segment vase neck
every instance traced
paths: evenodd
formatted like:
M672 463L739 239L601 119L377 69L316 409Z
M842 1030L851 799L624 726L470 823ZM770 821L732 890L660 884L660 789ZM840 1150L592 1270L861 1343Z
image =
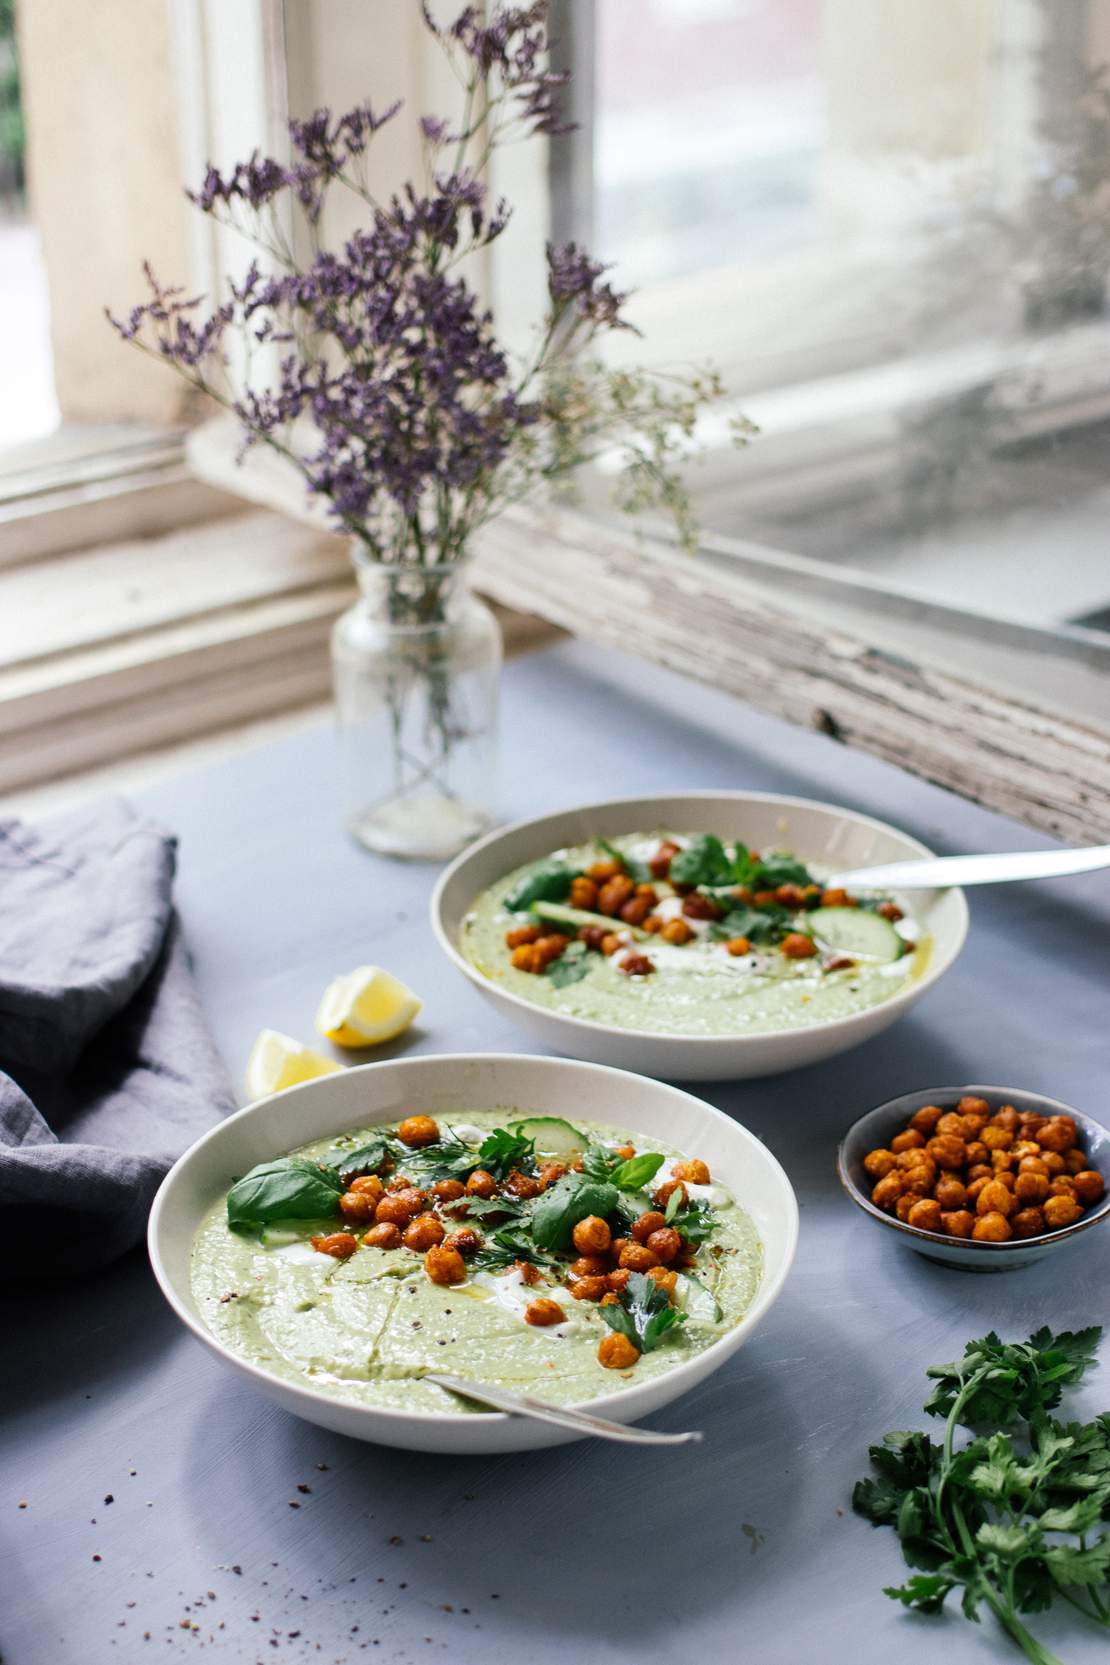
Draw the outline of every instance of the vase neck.
M461 563L426 566L376 563L356 556L356 572L363 601L376 616L393 625L419 628L442 624L455 614L466 593Z

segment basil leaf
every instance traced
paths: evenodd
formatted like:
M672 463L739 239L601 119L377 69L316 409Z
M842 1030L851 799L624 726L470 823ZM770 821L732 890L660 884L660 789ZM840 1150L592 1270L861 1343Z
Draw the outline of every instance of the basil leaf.
M614 1152L602 1145L589 1144L583 1154L581 1174L584 1178L602 1183L607 1182L615 1169L621 1165L622 1159Z
M812 877L804 865L791 858L772 858L765 862L760 862L754 877L754 887L762 889L775 889L784 884L794 884L804 887L813 883Z
M619 1303L599 1306L597 1310L609 1327L625 1335L643 1353L654 1350L662 1341L668 1332L685 1321L685 1315L672 1305L667 1295L655 1282L641 1273L633 1272L619 1297Z
M789 931L791 916L785 909L777 906L758 909L744 905L730 909L722 920L711 926L711 935L716 939L723 940L743 936L754 942L774 940Z
M586 944L578 940L568 945L563 954L545 967L544 973L553 985L560 988L571 985L587 976L591 969L591 965Z
M522 877L504 899L504 907L514 912L526 911L536 901L564 901L569 894L572 880L581 872L563 863L549 862L540 864Z
M316 1219L338 1213L339 1198L344 1188L338 1173L304 1157L288 1156L257 1165L231 1187L227 1199L227 1220L229 1229L240 1232L253 1231L270 1222L289 1219Z
M720 839L712 834L697 836L672 858L669 875L672 884L708 885L727 882L731 877L731 862Z
M619 861L626 872L637 884L651 882L653 877L649 864L627 855L607 840L599 839L598 844L611 858Z
M373 1136L363 1144L350 1147L337 1146L327 1152L322 1160L324 1164L336 1171L344 1183L357 1176L379 1173L389 1153L385 1133Z
M610 1173L609 1181L624 1191L636 1191L646 1186L663 1164L665 1157L660 1153L642 1153L623 1162Z
M533 1166L534 1152L534 1141L514 1134L506 1129L495 1129L486 1136L478 1151L478 1165L498 1179L504 1179L512 1169L519 1168L526 1163Z
M460 1204L465 1201L465 1222L482 1219L494 1215L499 1215L506 1224L523 1218L527 1212L524 1204L511 1198L500 1196L487 1199L469 1195L464 1199L459 1199Z
M578 1222L593 1214L605 1218L614 1211L619 1197L616 1186L587 1179L584 1174L573 1173L559 1180L541 1195L534 1207L531 1224L535 1243L542 1248L556 1250L571 1247L573 1228Z

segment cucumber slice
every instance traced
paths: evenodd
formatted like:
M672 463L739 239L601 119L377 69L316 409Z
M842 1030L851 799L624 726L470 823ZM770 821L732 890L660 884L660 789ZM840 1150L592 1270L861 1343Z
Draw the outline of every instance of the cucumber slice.
M676 1282L676 1305L694 1322L716 1324L723 1319L723 1311L715 1297L706 1285L692 1273L679 1273Z
M532 904L530 911L542 919L571 926L601 926L608 932L628 930L635 939L644 940L650 935L639 928L626 925L619 919L575 908L565 904L539 901Z
M514 1134L534 1140L537 1155L567 1162L571 1162L584 1152L589 1142L586 1136L562 1118L547 1116L539 1116L512 1123L510 1129Z
M875 963L893 962L904 952L904 943L890 921L871 911L847 907L831 907L816 909L807 917L814 936L822 947Z

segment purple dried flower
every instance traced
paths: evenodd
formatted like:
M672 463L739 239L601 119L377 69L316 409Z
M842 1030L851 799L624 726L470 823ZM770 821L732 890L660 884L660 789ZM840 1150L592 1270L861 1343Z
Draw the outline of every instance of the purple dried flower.
M562 245L547 244L548 288L552 301L558 306L573 306L581 316L599 325L611 328L634 328L621 318L620 310L628 298L627 293L619 292L599 280L610 267L605 263L593 260L572 241Z

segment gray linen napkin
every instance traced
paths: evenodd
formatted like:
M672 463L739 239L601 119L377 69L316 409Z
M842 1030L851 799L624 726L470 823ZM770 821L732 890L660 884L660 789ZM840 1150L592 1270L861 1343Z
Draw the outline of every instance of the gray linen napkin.
M14 820L0 821L0 1279L93 1271L140 1240L155 1189L176 1156L207 1127L235 1107L232 1091L200 1010L172 900L176 840L120 802L109 801L34 828Z

